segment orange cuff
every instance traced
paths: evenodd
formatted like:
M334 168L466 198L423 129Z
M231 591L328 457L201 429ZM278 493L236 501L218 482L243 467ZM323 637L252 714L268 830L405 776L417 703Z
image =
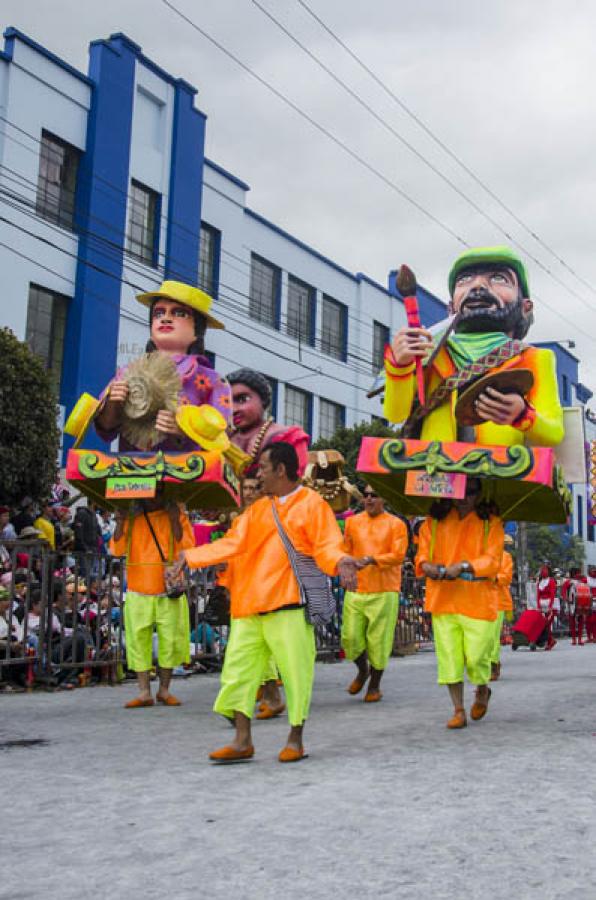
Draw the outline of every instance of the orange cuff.
M413 373L415 369L415 363L412 363L406 366L401 367L397 365L391 346L388 343L385 347L384 356L384 366L386 374L390 377L395 378L402 378L407 377Z
M525 409L519 417L512 423L512 427L516 428L523 432L530 430L534 425L536 418L536 410L526 401Z

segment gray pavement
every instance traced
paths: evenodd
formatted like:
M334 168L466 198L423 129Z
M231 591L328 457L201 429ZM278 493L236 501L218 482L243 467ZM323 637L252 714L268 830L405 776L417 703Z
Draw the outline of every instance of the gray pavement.
M435 659L431 651L391 662L384 681L385 699L378 705L366 705L344 692L352 673L350 664L319 665L306 741L310 759L284 767L275 760L287 732L285 720L255 723L256 761L231 768L209 765L206 753L227 740L232 729L209 712L219 684L216 676L197 676L174 685L184 707L126 711L121 706L135 692L132 683L116 688L100 687L61 694L0 695L0 775L3 788L1 897L13 900L67 900L84 897L135 900L203 898L246 900L340 898L564 898L586 900L596 897L595 755L596 751L596 644L575 649L563 642L552 653L504 650L503 678L495 687L487 719L454 734L443 727L449 712L446 690L435 686ZM44 745L6 747L7 741L44 739Z

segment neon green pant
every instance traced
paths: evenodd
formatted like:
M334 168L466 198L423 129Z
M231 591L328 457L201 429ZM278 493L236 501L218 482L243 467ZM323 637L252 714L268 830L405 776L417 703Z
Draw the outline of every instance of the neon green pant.
M437 662L439 684L455 684L464 680L464 670L467 670L468 679L472 684L483 685L489 682L491 671L491 654L494 641L495 622L477 619L458 614L432 615L432 622Z
M495 629L494 634L494 640L491 655L491 663L496 664L500 663L501 647L501 635L502 627L505 615L505 611L499 611L494 626Z
M124 606L124 617L127 665L131 670L139 672L148 671L153 666L153 632L157 630L158 644L158 665L163 668L173 668L190 660L189 648L190 636L188 603L185 594L176 599L158 595L147 595L128 591Z
M355 660L366 650L371 667L380 671L385 669L392 650L399 606L399 597L398 592L364 593L346 592L344 598L341 637L341 644L348 659Z
M253 715L256 692L263 679L264 670L270 655L278 668L285 688L289 723L297 726L303 724L308 715L312 691L316 651L313 626L306 622L303 609L294 609L240 618L232 620L221 678L221 686L213 710L229 718L237 711L249 718Z
M265 667L262 675L262 679L261 683L263 684L270 681L277 681L279 677L278 669L274 659L271 653L265 663Z

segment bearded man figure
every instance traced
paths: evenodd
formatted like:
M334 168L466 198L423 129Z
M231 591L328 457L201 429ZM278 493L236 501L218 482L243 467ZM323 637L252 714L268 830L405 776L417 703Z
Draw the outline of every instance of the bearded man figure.
M434 392L449 378L460 372L463 376L459 384L446 394L442 402L417 417L420 437L424 440L456 441L461 440L483 444L557 446L564 436L563 415L558 393L555 358L553 352L521 343L533 321L533 303L530 296L527 272L521 259L508 246L468 249L456 259L449 274L450 312L459 316L454 331L433 356L432 334L425 328L402 327L384 353L386 378L384 416L392 422L403 422L416 417L416 385L415 364L417 359L430 360L425 369L428 406ZM492 374L517 370L529 370L534 382L525 393L515 387L506 393L488 384L475 400L474 410L480 423L474 426L459 426L455 414L457 392L470 384L479 368Z

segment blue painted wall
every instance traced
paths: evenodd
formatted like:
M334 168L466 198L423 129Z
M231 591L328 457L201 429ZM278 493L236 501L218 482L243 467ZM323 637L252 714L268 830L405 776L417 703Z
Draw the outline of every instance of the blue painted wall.
M418 284L417 292L421 324L426 327L431 326L447 317L448 313L447 304ZM403 300L403 298L396 286L397 269L389 272L388 281L388 290L391 295Z
M168 214L168 226L166 242L165 277L196 285L198 277L199 241L200 230L206 117L192 106L196 90L180 79L176 84L175 93Z
M136 58L141 49L122 34L105 41L93 42L90 46L89 75L94 84L88 121L86 151L82 157L79 172L75 221L80 234L74 298L69 308L66 327L65 356L69 359L64 371L61 397L68 414L81 392L87 391L97 396L113 376L116 366L123 253L129 180L129 164ZM73 440L65 437L67 448Z

